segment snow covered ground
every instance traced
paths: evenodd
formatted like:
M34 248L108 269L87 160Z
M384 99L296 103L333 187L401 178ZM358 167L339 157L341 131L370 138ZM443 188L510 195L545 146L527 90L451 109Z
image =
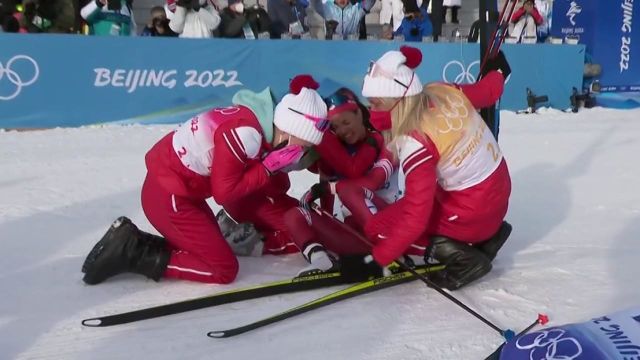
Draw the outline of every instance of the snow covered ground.
M0 280L0 359L443 359L483 359L502 341L498 334L419 282L415 282L352 299L232 339L209 339L205 332L239 325L307 301L334 289L326 289L234 304L110 328L83 328L81 319L204 295L226 289L290 277L304 264L298 255L284 257L242 258L239 279L230 286L208 285L175 281L152 282L138 276L123 275L97 286L85 286L79 271L85 256L116 216L126 214L145 230L151 230L139 206L139 192L145 171L143 159L146 150L172 126L129 126L125 127L95 127L28 132L0 132L0 246L2 250ZM553 324L577 321L639 304L638 265L640 258L640 161L640 110L616 111L595 108L572 115L548 110L539 115L519 115L503 112L501 142L513 176L513 193L508 218L515 230L494 264L494 271L475 284L454 294L503 328L521 329L535 319L537 312L547 312ZM292 195L299 196L315 179L308 173L293 174Z

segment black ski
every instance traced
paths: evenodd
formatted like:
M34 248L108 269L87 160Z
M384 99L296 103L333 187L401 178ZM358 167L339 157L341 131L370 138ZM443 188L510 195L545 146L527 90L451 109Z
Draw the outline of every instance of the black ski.
M337 285L341 285L346 283L339 272L329 272L273 282L264 284L231 290L197 298L116 314L82 320L82 325L90 327L104 327L128 323L160 317L225 304L264 297Z
M264 319L256 321L246 325L230 329L219 331L211 331L206 335L213 338L223 338L230 337L263 327L295 316L319 308L344 300L360 295L416 280L417 278L408 271L404 271L385 277L374 279L357 284L342 290L337 291L304 304ZM419 274L424 274L445 269L441 264L434 266L420 266L415 269Z

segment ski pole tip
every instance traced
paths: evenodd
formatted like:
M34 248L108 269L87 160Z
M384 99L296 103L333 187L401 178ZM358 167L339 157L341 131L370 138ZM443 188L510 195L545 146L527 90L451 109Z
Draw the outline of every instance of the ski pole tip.
M502 336L503 334L503 336L507 342L511 340L515 337L516 333L512 330L510 329L506 329L508 330L504 330Z
M224 338L225 336L225 332L221 331L212 331L207 333L207 336L213 338Z
M540 313L539 315L538 313L538 323L542 325L544 325L548 323L549 319L547 315L545 314Z
M90 327L99 327L102 325L102 321L98 318L92 318L90 319L86 319L81 322L83 326Z

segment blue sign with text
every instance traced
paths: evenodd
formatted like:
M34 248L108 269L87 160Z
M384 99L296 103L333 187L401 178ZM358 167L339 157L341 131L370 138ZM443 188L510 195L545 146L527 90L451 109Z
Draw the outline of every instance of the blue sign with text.
M74 126L110 122L133 123L178 123L207 108L228 105L234 93L245 87L257 91L269 86L277 100L287 92L289 80L299 73L311 74L321 83L320 94L327 95L343 85L359 92L369 62L378 58L386 51L400 47L398 42L370 41L257 40L98 37L30 35L4 35L0 37L0 111L0 127L37 127ZM526 108L526 89L531 88L535 93L549 96L549 107L568 108L572 86L581 87L584 46L539 45L505 45L504 49L513 70L501 102L502 109L517 110ZM479 71L478 44L443 44L413 43L423 51L423 64L417 69L423 83L438 81L465 83L473 83Z
M634 6L633 0L598 1L594 0L555 0L553 7L552 36L559 37L576 36L581 44L585 45L592 62L602 65L602 74L597 78L603 92L636 92L640 90L640 26L633 26L633 18L640 16L640 6Z

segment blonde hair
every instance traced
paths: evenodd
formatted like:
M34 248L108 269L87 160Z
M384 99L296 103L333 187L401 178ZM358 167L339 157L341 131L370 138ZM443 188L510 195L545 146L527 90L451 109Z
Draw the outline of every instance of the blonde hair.
M436 116L446 116L450 113L451 99L452 95L457 93L462 95L460 91L446 84L441 84L435 83L425 86L421 93L411 96L405 97L400 99L398 105L391 111L392 125L392 129L385 132L385 142L390 146L396 144L400 137L417 132L416 136L428 133L437 125ZM384 98L383 102L391 106L399 99L395 98ZM460 96L463 100L462 104L467 108L473 107L465 96Z

